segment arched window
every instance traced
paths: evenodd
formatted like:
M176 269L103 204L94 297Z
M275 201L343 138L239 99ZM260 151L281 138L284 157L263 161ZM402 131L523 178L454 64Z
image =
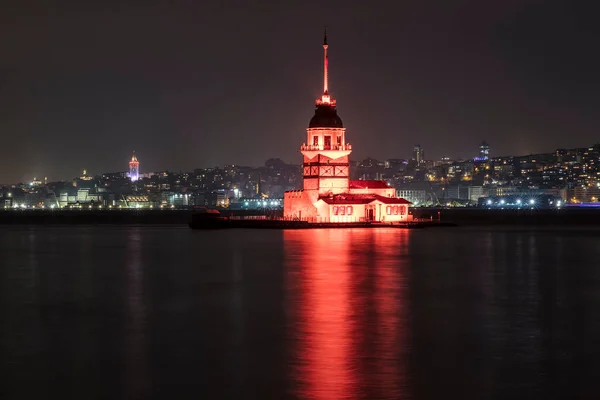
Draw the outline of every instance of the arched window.
M406 206L401 206L399 207L400 211L400 215L405 215L406 213Z
M347 206L346 213L348 215L352 215L353 213L353 207L351 206Z
M398 206L393 206L393 213L394 215L398 215Z
M390 206L388 206L387 205L386 210L387 215L391 215L392 211L392 207Z
M344 206L340 206L339 209L340 215L345 215L345 208Z
M339 209L339 207L338 206L334 206L333 209L333 213L334 215L338 215Z

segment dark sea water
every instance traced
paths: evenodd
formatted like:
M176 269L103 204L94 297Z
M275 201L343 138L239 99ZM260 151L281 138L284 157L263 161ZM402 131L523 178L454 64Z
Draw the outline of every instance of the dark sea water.
M227 230L210 232L169 227L0 227L0 399L549 399L600 399L600 230L585 229L465 228L420 230L376 229L280 231Z

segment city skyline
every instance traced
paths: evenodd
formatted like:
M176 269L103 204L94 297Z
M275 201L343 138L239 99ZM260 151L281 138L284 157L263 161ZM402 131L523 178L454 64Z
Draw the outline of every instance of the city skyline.
M229 8L176 5L165 11L151 2L140 8L120 7L117 13L89 13L85 4L35 15L15 4L0 17L7 34L1 36L0 45L6 55L0 62L5 81L0 87L2 154L0 161L0 182L9 183L45 176L68 179L84 168L94 172L122 170L133 148L141 155L144 171L190 170L199 166L232 164L257 165L275 155L290 163L298 157L296 138L304 132L308 104L319 94L320 64L313 56L313 44L326 24L336 45L329 58L339 72L332 78L332 93L343 101L338 105L348 128L348 142L356 146L355 161L370 156L380 159L407 158L417 142L426 150L426 159L474 157L479 143L484 139L491 144L493 155L542 153L597 142L598 123L594 115L598 105L598 56L588 50L599 35L589 12L571 5L538 6L536 2L511 1L496 5L462 1L435 6L390 3L368 8L345 3L249 6Z
M0 186L7 185L23 184L34 180L46 180L49 182L64 182L73 180L81 175L98 176L109 174L121 173L130 178L132 163L134 161L138 177L134 181L144 176L148 176L152 174L165 172L176 173L190 173L196 170L219 169L225 169L232 166L239 167L257 169L264 167L266 163L272 160L279 160L287 165L294 166L301 168L302 163L286 160L276 156L270 157L257 165L249 165L238 163L219 163L212 165L201 165L188 169L177 168L173 169L158 168L153 170L146 170L141 166L142 164L138 159L135 151L133 151L133 156L128 159L118 168L102 171L92 171L85 167L85 166L74 171L72 176L56 178L50 177L46 174L38 174L20 181L10 182L0 182ZM553 154L561 150L568 150L585 149L599 145L600 142L590 143L585 146L578 146L554 149L553 151L540 153L514 154L507 154L501 155L493 153L493 148L487 141L482 141L472 150L473 156L467 158L451 157L445 156L435 159L424 157L423 161L436 163L437 162L461 163L468 162L481 162L485 160L480 157L481 153L481 145L485 143L486 151L490 152L491 147L492 154L488 153L490 162L495 159L520 158L524 158L539 155L544 155ZM405 157L392 157L388 158L374 157L368 155L359 159L355 158L350 159L351 165L359 165L368 160L374 160L383 163L392 160L416 161L418 166L422 161L415 158L415 152L417 148L424 154L427 149L417 144L411 150L404 153L413 153Z

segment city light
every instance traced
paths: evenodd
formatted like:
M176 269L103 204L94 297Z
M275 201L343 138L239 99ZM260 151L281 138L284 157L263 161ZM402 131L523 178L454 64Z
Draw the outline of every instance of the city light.
M346 141L346 133L333 106L336 100L328 91L328 62L325 50L324 76L324 91L316 103L317 109L330 114L336 124L329 126L317 115L311 120L306 141L300 148L305 157L303 171L297 164L288 164L279 159L267 160L264 167L213 167L178 173L164 171L140 175L140 164L134 152L129 163L129 171L122 168L119 173L87 174L87 170L71 181L51 182L34 178L15 185L0 187L0 208L36 212L41 209L87 210L104 209L151 209L155 207L177 209L207 207L229 207L228 211L253 209L278 217L308 218L339 215L332 210L346 200L355 202L366 201L369 195L384 197L386 202L393 203L390 199L405 198L415 206L444 207L469 207L496 210L516 209L520 216L526 209L539 210L565 208L565 212L577 207L595 207L600 205L600 144L584 149L561 149L554 153L532 154L525 156L489 157L489 144L482 142L479 155L471 154L468 159L455 161L445 157L437 161L424 159L424 149L417 145L412 160L391 159L383 161L370 158L357 162L353 180L347 167L351 148ZM317 153L337 157L335 171L329 165L323 174L311 163ZM364 220L390 222L389 213L384 216L379 207L373 207L374 216L360 215L355 207L352 216ZM417 179L417 172L431 183L418 189L408 189ZM305 185L311 189L301 189L303 176L306 182L316 186ZM387 185L373 188L373 183L387 181ZM387 188L397 190L388 195ZM365 182L360 188L356 182ZM345 217L351 214L339 212ZM137 184L130 183L139 179Z

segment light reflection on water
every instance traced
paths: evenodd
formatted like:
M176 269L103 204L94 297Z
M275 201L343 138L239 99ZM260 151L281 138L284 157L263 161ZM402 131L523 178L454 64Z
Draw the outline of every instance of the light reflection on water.
M284 231L284 242L286 246L286 265L288 269L289 307L291 314L289 330L293 344L291 350L292 379L297 385L295 394L300 398L323 399L368 398L401 398L405 389L407 341L406 332L407 270L401 259L407 251L409 232L402 230L318 230L314 231Z
M493 228L437 230L368 229L292 231L262 231L232 230L207 232L161 227L0 227L0 399L75 398L187 398L418 399L595 399L600 371L600 251L598 230L558 229L497 229Z
M144 293L142 268L143 260L143 252L140 228L137 227L131 230L128 242L126 263L127 271L126 277L127 281L126 291L127 303L127 312L126 363L127 378L126 395L127 399L142 399L148 396L148 381L146 353L147 340L146 315L146 309Z

